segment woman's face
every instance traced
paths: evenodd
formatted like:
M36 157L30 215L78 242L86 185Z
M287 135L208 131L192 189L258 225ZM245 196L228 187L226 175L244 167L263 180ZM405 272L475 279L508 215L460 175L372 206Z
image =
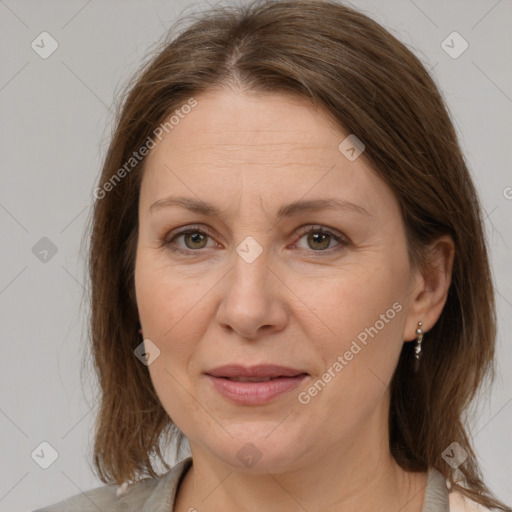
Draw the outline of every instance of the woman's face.
M352 451L359 432L386 432L390 383L404 340L414 340L417 318L410 307L416 281L409 264L404 229L396 197L351 145L344 134L323 113L292 97L279 94L256 97L240 93L212 90L195 98L198 104L158 143L148 156L141 188L135 278L137 302L147 350L157 356L148 368L162 406L197 451L236 467L264 471L298 467L333 451ZM235 380L208 375L223 365L242 365L251 376L255 365L276 365L290 369L289 376L262 382L235 382L240 372L219 371ZM265 368L259 377L286 374L281 368L271 375ZM217 213L191 207L199 201ZM181 198L181 205L166 200Z

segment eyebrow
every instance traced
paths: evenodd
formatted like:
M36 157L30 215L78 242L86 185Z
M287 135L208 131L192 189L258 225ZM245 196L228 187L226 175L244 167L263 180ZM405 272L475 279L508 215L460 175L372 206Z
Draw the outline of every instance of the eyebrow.
M281 206L277 214L278 220L305 212L314 212L324 210L342 210L349 211L367 216L372 216L365 208L357 204L338 198L322 198L324 199L306 200L300 200ZM224 213L215 206L202 200L188 197L171 196L158 200L149 207L149 211L166 207L178 206L199 214L207 216L210 215L221 217Z

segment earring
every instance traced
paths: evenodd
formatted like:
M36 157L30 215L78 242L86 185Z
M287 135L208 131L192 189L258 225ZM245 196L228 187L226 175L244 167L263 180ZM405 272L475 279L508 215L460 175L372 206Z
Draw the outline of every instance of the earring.
M421 328L422 324L423 326L422 321L418 322L418 327L416 330L416 332L418 336L416 342L415 349L415 359L414 368L415 372L417 372L419 368L419 364L422 353L421 350L421 345L423 337L423 332Z
M142 334L142 330L140 322L138 322L138 330L139 334L143 335Z

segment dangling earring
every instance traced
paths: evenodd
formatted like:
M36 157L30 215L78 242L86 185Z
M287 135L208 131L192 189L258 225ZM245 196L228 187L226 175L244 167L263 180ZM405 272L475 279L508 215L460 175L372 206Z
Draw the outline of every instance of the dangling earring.
M416 341L415 350L415 357L414 368L415 372L417 372L419 368L420 359L422 354L421 350L421 345L423 337L423 332L421 328L422 324L423 326L422 321L418 322L418 327L416 330L416 332L418 336Z
M138 322L138 330L139 334L143 335L142 334L142 330L140 322Z

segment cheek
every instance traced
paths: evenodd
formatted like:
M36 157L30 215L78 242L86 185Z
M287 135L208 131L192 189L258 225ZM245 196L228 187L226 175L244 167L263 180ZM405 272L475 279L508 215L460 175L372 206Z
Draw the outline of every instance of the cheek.
M310 320L306 322L302 318L301 325L308 330L307 337L311 340L316 340L321 344L322 352L327 354L331 360L334 354L348 350L353 340L360 339L363 343L366 337L370 340L379 340L380 346L395 342L401 338L397 334L401 332L404 307L402 303L406 286L405 270L399 271L391 266L385 268L376 264L346 267L337 275L326 278L295 282L294 289L298 295L307 299L303 300L308 307ZM368 330L375 335L374 339L368 334Z
M144 329L144 336L152 340L160 350L160 354L148 368L152 383L163 407L173 422L182 430L190 431L190 417L202 417L202 411L189 395L191 388L189 369L195 346L195 340L202 339L201 324L190 319L198 320L202 306L200 299L204 292L190 280L190 282L171 270L149 251L142 251L137 260L135 271L135 284L139 316ZM206 424L209 418L202 418Z
M142 250L137 259L135 270L135 284L138 310L140 319L144 329L144 336L152 340L159 348L163 356L172 351L176 356L185 355L190 346L189 339L184 328L186 324L187 316L194 306L194 295L190 288L174 273L169 268L162 264L149 253ZM167 339L172 339L174 343L168 344Z
M314 322L306 322L301 325L311 330L305 334L312 343L315 351L321 358L323 366L309 388L304 390L311 399L310 405L305 406L304 413L324 417L325 423L331 425L333 438L357 431L361 424L377 410L391 378L403 344L402 337L405 309L403 302L404 274L396 274L391 267L385 269L376 265L356 270L355 265L351 270L327 282L318 282L303 292L315 311ZM338 432L339 424L344 426Z
M158 254L150 250L142 250L135 267L135 283L139 316L144 329L144 336L152 340L160 349L160 356L150 368L156 370L160 367L173 374L184 384L197 369L193 354L197 354L200 341L204 338L213 314L211 294L215 292L215 285L219 280L218 276L209 276L204 273L190 273L180 267L174 268L165 261L165 255Z

